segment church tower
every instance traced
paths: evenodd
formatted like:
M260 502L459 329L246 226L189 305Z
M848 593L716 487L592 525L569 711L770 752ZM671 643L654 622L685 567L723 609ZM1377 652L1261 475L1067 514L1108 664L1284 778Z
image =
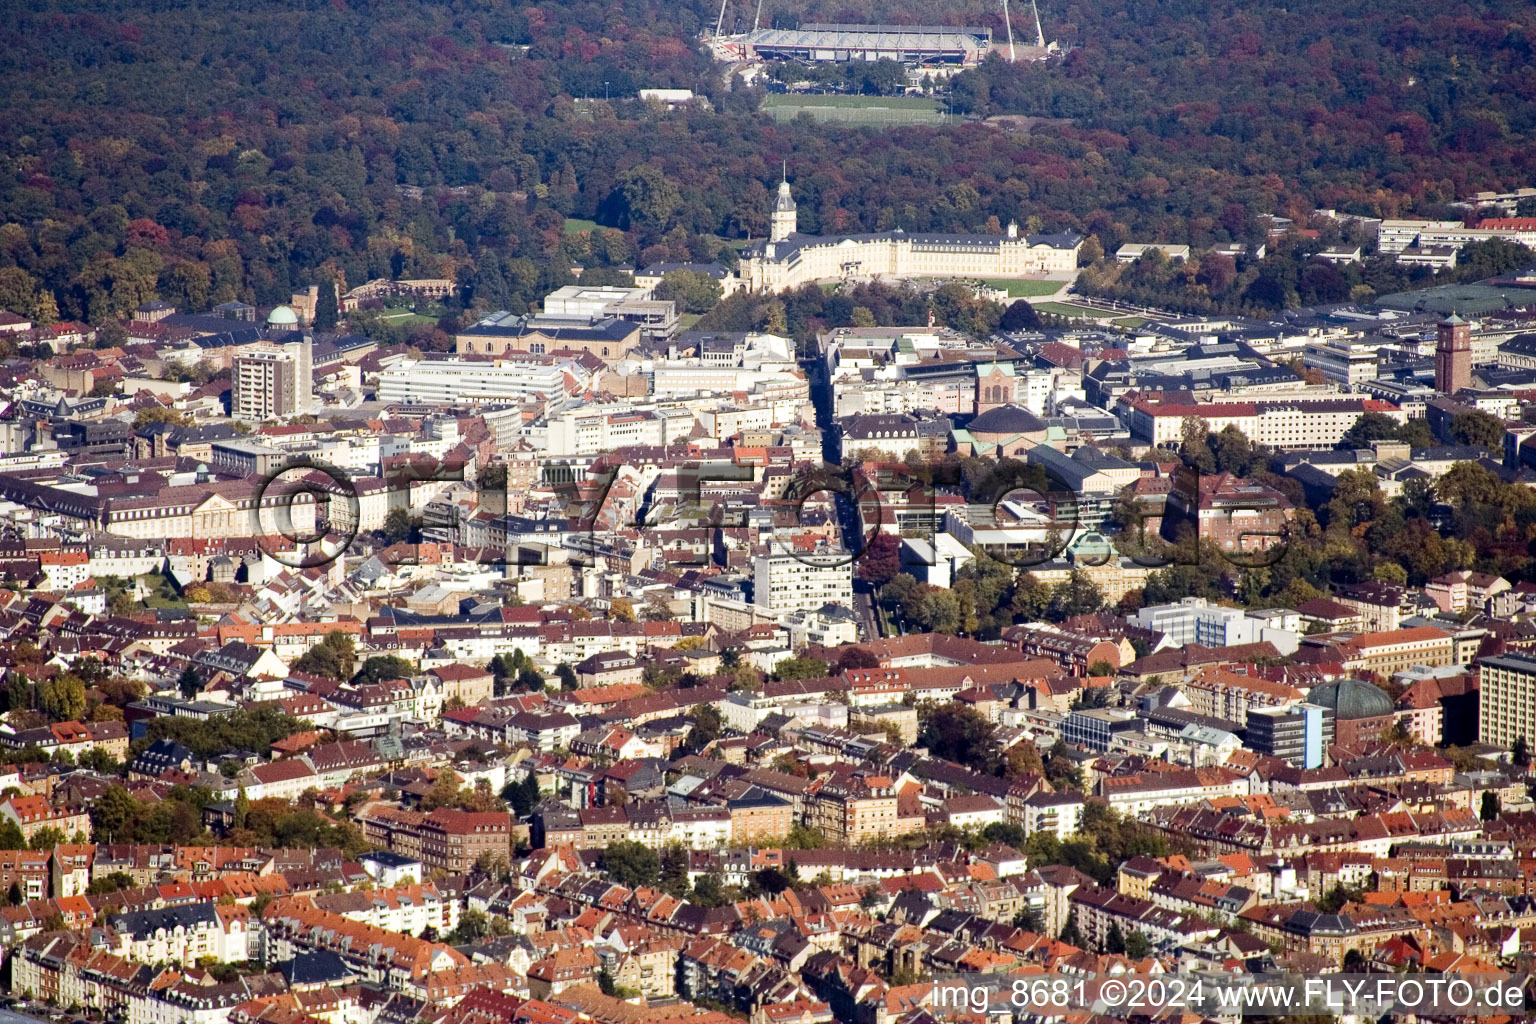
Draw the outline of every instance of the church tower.
M1437 325L1437 342L1435 358L1435 390L1451 396L1461 389L1471 387L1471 348L1470 325L1454 313Z
M777 197L771 218L769 242L783 242L797 230L797 220L796 205L791 194L786 174L778 189Z
M992 363L989 367L978 364L976 368L975 411L978 415L998 407L1016 403L1017 383L1013 364Z

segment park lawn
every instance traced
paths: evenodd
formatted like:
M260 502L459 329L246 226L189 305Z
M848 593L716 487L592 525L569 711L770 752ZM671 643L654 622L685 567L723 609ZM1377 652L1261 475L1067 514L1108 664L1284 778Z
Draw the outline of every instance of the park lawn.
M1114 324L1123 327L1132 329L1140 327L1149 322L1145 317L1131 316L1116 319L1111 322Z
M983 283L990 287L1006 291L1010 297L1032 297L1054 294L1068 282L1062 281L995 279L984 279Z
M679 314L679 330L685 330L692 329L698 322L702 318L702 314L687 313Z
M141 582L152 591L143 602L147 608L154 610L186 609L188 605L169 577L158 571L140 576Z
M419 314L409 311L403 311L394 313L384 314L379 317L380 321L385 321L393 325L411 325L423 323L433 324L437 322L438 318Z
M566 218L563 228L564 234L572 234L592 231L600 227L595 221L587 219L577 218Z
M1060 302L1044 302L1034 304L1035 310L1073 318L1100 319L1110 319L1116 316L1111 312L1096 310Z

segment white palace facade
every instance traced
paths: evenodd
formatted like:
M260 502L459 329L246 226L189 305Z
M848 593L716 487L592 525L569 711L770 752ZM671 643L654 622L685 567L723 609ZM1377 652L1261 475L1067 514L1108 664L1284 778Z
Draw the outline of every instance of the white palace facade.
M1016 224L1010 224L1005 235L908 234L898 229L892 232L834 237L799 235L796 208L787 181L780 184L767 240L743 250L739 273L745 288L776 293L816 281L894 278L1022 278L1050 274L1075 273L1082 238L1073 232L1044 235L1020 235Z

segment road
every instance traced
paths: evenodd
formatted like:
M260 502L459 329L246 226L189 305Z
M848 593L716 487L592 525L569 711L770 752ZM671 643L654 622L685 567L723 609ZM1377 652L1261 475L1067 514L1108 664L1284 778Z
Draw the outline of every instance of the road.
M40 1014L36 1015L10 1008L0 1008L0 1024L53 1024L47 1017ZM72 1020L77 1018L68 1018Z
M818 425L822 432L824 461L831 465L837 465L837 446L832 388L825 375L824 366L819 360L809 359L801 363L807 374ZM866 640L877 640L883 637L880 618L874 607L871 588L855 576L853 610L859 621L861 633ZM854 502L838 498L833 500L843 547L849 551L860 551L864 545L863 531Z
M859 620L861 632L867 640L877 640L882 638L881 620L874 607L873 597L868 585L855 580L854 610Z

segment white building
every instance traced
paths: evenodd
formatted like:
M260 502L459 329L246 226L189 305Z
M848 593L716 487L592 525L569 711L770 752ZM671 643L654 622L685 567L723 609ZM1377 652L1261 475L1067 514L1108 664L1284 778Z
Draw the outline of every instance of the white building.
M284 344L263 342L250 346L233 358L231 389L232 417L252 421L264 421L298 415L312 411L314 405L311 360L312 341L306 337Z
M417 883L350 893L323 894L315 897L315 908L388 931L419 935L429 927L443 935L457 927L459 916L459 900L441 894L431 882L425 884Z
M852 578L854 565L846 552L831 550L811 553L792 553L777 551L754 559L754 600L757 605L772 612L814 611L829 603L851 608L853 601Z
M689 849L700 850L719 850L730 844L732 829L729 810L722 807L692 807L673 812L668 843L677 843Z
M643 287L591 286L574 284L561 287L544 298L543 306L545 317L586 318L592 320L611 318L641 324L644 334L660 338L670 337L679 323L674 301L649 298L649 290Z
M1536 222L1529 218L1513 218L1506 220L1485 221L1476 228L1466 227L1461 221L1383 220L1379 229L1378 248L1382 254L1401 253L1409 249L1448 247L1457 250L1468 243L1500 238L1536 248Z
M656 446L687 438L695 423L694 415L685 409L615 403L576 406L551 413L547 418L544 431L544 454L550 458L602 454L623 446L642 445Z
M1130 617L1135 625L1165 634L1171 646L1194 644L1210 647L1221 647L1269 641L1285 656L1298 648L1302 628L1299 614L1288 610L1250 612L1243 609L1212 605L1203 597L1187 597L1177 603L1144 607Z
M377 393L379 401L437 405L486 402L522 402L537 398L549 398L565 395L565 375L560 365L535 358L510 358L492 362L457 360L406 360L385 370L378 376Z
M1169 260L1188 260L1191 253L1190 245L1183 244L1152 243L1126 243L1117 250L1115 255L1118 262L1131 263L1153 251L1161 252Z
M1363 412L1379 412L1403 424L1408 416L1398 407L1381 400L1321 395L1314 399L1290 398L1276 400L1178 403L1157 401L1127 394L1117 400L1116 413L1135 437L1159 445L1180 443L1185 417L1193 416L1202 420L1211 434L1233 425L1255 443L1283 449L1332 447L1353 426Z
M1037 793L1022 802L1022 821L1018 822L1027 834L1043 831L1054 833L1062 841L1078 832L1085 801L1082 796L1071 792Z
M1302 362L1305 367L1319 370L1327 380L1342 384L1355 385L1375 380L1378 375L1378 345L1359 337L1343 337L1311 342L1305 346Z

